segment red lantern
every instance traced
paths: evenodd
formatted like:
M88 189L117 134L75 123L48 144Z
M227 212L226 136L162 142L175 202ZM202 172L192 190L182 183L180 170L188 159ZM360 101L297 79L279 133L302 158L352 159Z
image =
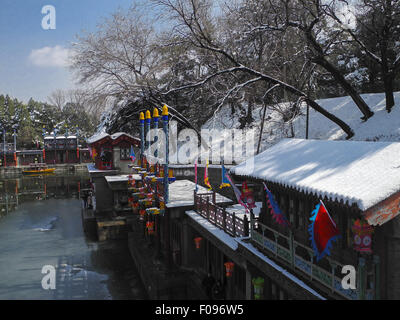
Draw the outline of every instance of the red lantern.
M146 228L149 235L153 235L154 233L154 222L150 221L146 222Z
M144 218L146 211L142 209L143 210L139 210L139 220L143 221L144 219ZM146 226L147 228L147 223Z
M357 219L354 223L352 229L354 236L353 241L354 239L354 247L353 245L354 250L359 252L362 253L366 253L371 254L372 252L371 245L372 247L372 234L374 231L373 227L366 222L359 219Z
M225 263L224 263L226 270L226 277L231 277L233 273L234 267L234 263L232 262L227 262Z
M197 237L195 238L194 238L196 249L200 249L201 241L202 241L202 237Z

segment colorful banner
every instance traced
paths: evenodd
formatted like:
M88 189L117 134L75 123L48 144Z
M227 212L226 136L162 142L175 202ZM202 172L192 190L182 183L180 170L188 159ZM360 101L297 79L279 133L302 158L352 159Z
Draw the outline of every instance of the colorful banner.
M221 189L225 187L229 187L232 185L229 182L228 178L226 176L227 172L225 167L224 166L223 164L222 167L222 175L221 173L222 179L221 184L219 188Z
M133 147L131 144L130 157L133 163L136 159L136 158Z
M207 190L211 191L212 189L212 187L209 181L208 174L208 166L209 164L208 159L207 161L204 174L204 181L205 185L210 189Z
M352 227L352 231L354 236L353 240L353 246L354 250L363 253L371 254L372 252L372 235L374 231L374 227L370 225L364 220L357 219L354 223Z
M194 165L195 175L195 182L196 186L195 188L196 194L198 191L198 166L197 159Z
M242 185L242 191L241 198L244 203L246 203L248 209L251 209L256 207L255 203L255 199L252 190L248 188L246 180Z
M237 188L232 179L228 173L226 173L226 176L229 182L232 187L238 202L240 204L245 208L246 212L249 212L249 208L247 206L242 200L242 195L241 191Z
M310 238L312 247L316 256L317 262L322 259L326 255L330 255L330 250L332 246L333 241L340 237L340 233L335 223L330 216L326 208L320 199L320 202L312 212L312 217L309 219L313 222L309 227Z
M97 153L95 148L93 148L92 151L92 158L94 162L97 156Z
M266 192L267 204L270 210L270 212L274 220L279 224L285 226L290 226L289 222L279 207L279 206L275 200L273 195L266 185L267 184L263 183L264 187L264 189Z

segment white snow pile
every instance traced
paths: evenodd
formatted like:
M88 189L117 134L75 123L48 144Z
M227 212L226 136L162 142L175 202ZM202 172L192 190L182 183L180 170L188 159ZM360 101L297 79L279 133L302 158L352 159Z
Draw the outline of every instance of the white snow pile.
M177 180L169 185L169 201L166 206L169 208L185 206L192 206L194 203L194 191L196 187L195 183L189 180ZM216 203L231 203L232 200L223 196L216 192ZM210 193L206 188L205 188L198 184L198 194Z
M308 193L314 193L321 197L326 196L333 200L342 200L350 205L355 203L363 212L400 190L400 142L331 141L325 140L284 139L276 145L233 168L229 171L237 175L252 177L281 184Z

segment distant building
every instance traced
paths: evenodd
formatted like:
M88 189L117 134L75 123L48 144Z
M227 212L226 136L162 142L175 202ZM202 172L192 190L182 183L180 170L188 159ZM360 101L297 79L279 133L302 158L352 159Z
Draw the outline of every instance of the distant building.
M55 164L76 163L80 163L78 152L79 154L79 150L77 140L77 136L67 136L44 136L44 161L48 164Z
M121 173L128 173L132 170L127 166L132 163L130 155L132 145L136 159L134 163L136 164L139 158L140 152L140 139L134 137L125 133L120 132L111 135L104 133L99 134L92 137L87 140L88 145L94 159L96 169L101 170L112 170L119 169Z

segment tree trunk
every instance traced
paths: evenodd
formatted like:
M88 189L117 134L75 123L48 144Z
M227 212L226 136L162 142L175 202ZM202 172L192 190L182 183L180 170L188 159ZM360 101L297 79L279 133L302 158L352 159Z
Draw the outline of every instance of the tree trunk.
M354 131L343 121L331 113L326 110L321 106L309 97L303 92L288 84L266 75L259 72L243 66L240 66L242 70L254 75L258 76L267 81L273 84L278 84L284 88L284 89L293 94L300 97L303 97L304 101L308 103L312 108L326 117L338 125L347 135L346 139L349 139L354 136Z
M370 109L366 103L351 85L335 67L331 64L323 57L316 57L313 61L324 68L329 72L330 72L335 79L342 87L346 92L346 93L350 95L354 102L357 106L364 116L361 118L365 121L372 117L374 113Z
M393 84L393 79L392 75L388 74L387 74L385 75L384 76L384 84L386 103L386 109L388 113L390 113L395 103L394 103Z

